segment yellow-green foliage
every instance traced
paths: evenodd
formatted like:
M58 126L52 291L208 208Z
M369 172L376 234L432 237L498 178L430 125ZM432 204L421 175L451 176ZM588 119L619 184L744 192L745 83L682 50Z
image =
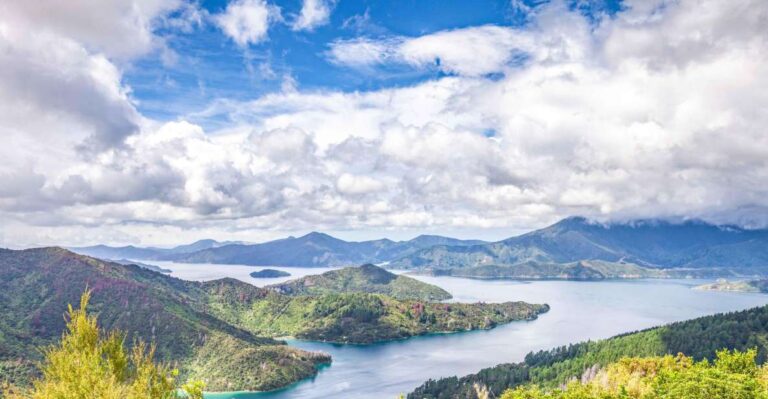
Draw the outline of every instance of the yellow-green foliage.
M103 334L98 327L96 317L88 315L86 310L90 297L90 292L86 291L82 296L78 310L69 305L67 328L60 342L44 350L44 360L41 365L42 377L33 381L31 389L24 391L8 389L6 393L9 398L18 399L89 399L166 399L177 398L180 392L177 388L175 377L178 373L165 364L157 364L153 362L154 348L138 341L129 352L125 350L123 333L114 331ZM184 386L189 389L186 396L195 399L202 398L202 386L198 383L192 383Z
M692 358L683 355L645 358L624 358L607 366L589 378L582 378L586 382L572 381L565 388L549 390L543 389L535 385L522 386L504 393L501 399L655 399L659 398L682 399L768 399L768 366L758 366L755 361L757 353L754 349L743 352L723 350L718 352L715 362L702 361L694 362Z

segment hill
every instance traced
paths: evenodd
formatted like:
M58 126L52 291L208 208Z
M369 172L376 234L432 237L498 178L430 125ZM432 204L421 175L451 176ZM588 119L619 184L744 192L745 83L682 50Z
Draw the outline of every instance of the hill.
M437 236L420 236L408 241L395 242L387 239L356 242L344 241L323 233L314 232L300 237L291 237L259 244L239 245L229 245L182 254L168 255L165 259L189 263L214 263L265 266L346 266L367 263L381 263L401 258L422 249L438 244L455 246L476 245L482 241L471 240L467 241Z
M282 294L295 296L300 295L318 295L332 293L346 293L355 292L384 294L396 299L409 299L427 301L437 301L451 299L451 294L439 287L419 281L413 278L392 273L374 265L366 264L358 267L352 267L326 272L322 274L308 276L283 283L266 287Z
M476 399L483 393L488 393L488 398L497 398L507 389L531 383L547 388L559 387L571 380L594 374L598 370L624 357L646 357L682 353L695 359L715 359L716 352L724 348L742 350L757 348L757 362L762 363L768 359L768 342L764 339L768 331L768 306L743 311L709 316L619 336L601 341L590 341L544 351L528 353L523 362L503 364L482 370L477 373L462 377L452 377L428 381L408 395L408 399L463 398Z
M315 296L287 296L271 291L265 296L264 291L236 280L226 279L208 283L212 294L209 308L218 316L232 324L260 335L285 337L290 336L302 339L328 342L366 344L427 334L489 329L501 324L519 320L532 320L550 309L547 305L530 304L522 302L488 303L439 303L411 300L397 300L380 294L358 293L326 294Z
M484 266L488 265L503 266L526 264L537 265L566 264L586 260L594 260L615 263L633 264L651 268L712 268L737 270L765 273L768 269L768 230L748 230L733 226L718 226L698 221L675 223L657 220L641 220L628 223L601 224L591 222L583 218L574 217L566 219L546 228L498 242L476 245L460 246L440 245L418 251L392 263L392 267L415 268L450 269Z
M206 284L183 281L133 265L121 265L83 256L58 248L41 248L19 251L0 249L0 361L3 379L12 378L23 383L33 369L31 363L39 359L39 346L49 344L60 337L64 327L63 315L69 303L78 303L80 294L88 287L93 291L91 311L98 315L99 324L106 329L120 329L128 334L127 343L138 337L156 343L158 359L178 364L183 376L205 380L211 390L251 389L258 390L275 389L316 374L316 366L331 361L327 355L312 353L289 347L281 341L260 337L223 321L206 311L208 293Z

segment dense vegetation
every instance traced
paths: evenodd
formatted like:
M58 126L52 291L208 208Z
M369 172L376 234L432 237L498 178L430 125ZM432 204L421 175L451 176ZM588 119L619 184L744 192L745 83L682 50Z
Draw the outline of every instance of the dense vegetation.
M752 350L744 352L723 350L718 352L714 361L710 362L706 360L698 361L684 355L640 358L636 357L624 358L578 380L571 381L563 388L543 388L537 385L529 384L509 390L501 396L501 399L655 399L664 398L687 399L768 399L768 366L757 366L755 361L756 351Z
M516 302L494 304L478 303L474 304L448 303L437 303L413 300L398 300L380 294L358 293L326 294L318 296L300 296L292 297L270 292L266 293L246 284L225 280L206 284L211 295L210 310L219 317L244 329L260 335L277 336L292 336L304 339L344 343L367 343L433 333L488 329L500 324L516 320L534 320L537 315L548 310L548 306Z
M724 291L745 292L768 293L768 280L765 279L759 280L729 281L724 279L720 279L714 283L701 285L694 288L701 290Z
M475 399L486 393L493 399L506 390L523 384L534 383L548 389L559 387L574 378L580 378L624 357L643 357L682 353L695 359L714 359L718 350L725 348L741 350L756 348L756 358L759 363L764 363L768 355L768 306L743 311L710 316L668 325L595 342L586 342L528 354L523 362L498 365L461 378L454 377L427 381L407 397L421 399L466 398Z
M366 264L359 267L352 267L331 271L318 275L314 275L267 287L283 294L292 296L303 295L318 295L332 293L351 293L355 292L384 294L396 299L410 299L426 301L437 301L451 299L451 294L439 287L419 281L413 278L392 273L374 265Z
M137 339L155 343L157 360L178 364L181 378L202 378L212 390L233 388L259 390L284 386L316 374L315 366L331 361L327 355L309 353L289 347L280 341L260 337L230 324L211 314L207 309L208 294L202 283L187 282L135 266L105 262L56 248L46 248L21 251L0 250L0 375L0 380L26 386L35 374L34 363L40 360L39 348L50 344L57 340L65 329L64 313L68 303L75 303L87 286L92 291L91 308L104 329L125 331L128 344ZM205 379L219 369L237 369L237 372L215 381ZM215 352L218 361L205 362L207 352Z
M60 342L45 349L40 378L35 379L30 389L11 387L0 388L0 397L5 395L12 399L54 399L77 398L126 399L143 399L147 398L168 399L180 398L181 391L188 399L202 399L202 391L204 384L198 381L192 381L184 385L180 392L176 377L178 372L167 365L154 363L154 347L138 341L129 352L124 345L125 335L116 331L102 332L97 325L96 317L87 314L87 310L90 294L87 290L81 297L79 308L73 309L70 304L67 316L66 331L61 338Z
M273 269L263 269L258 271L252 272L249 275L254 278L272 278L287 277L292 275L287 272Z

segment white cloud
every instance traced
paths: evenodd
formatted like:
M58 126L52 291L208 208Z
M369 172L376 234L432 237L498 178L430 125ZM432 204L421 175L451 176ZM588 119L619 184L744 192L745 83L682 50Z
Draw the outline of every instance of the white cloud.
M59 48L70 64L51 57L40 60L63 67L51 72L87 82L89 96L99 99L101 114L135 117L138 133L121 137L125 145L96 152L86 159L66 147L38 145L47 127L64 126L84 137L94 134L92 114L59 105L38 118L34 112L14 121L15 110L0 117L0 125L14 143L0 167L0 215L16 234L4 238L17 243L53 243L77 238L86 241L150 241L203 235L256 240L267 235L310 230L452 230L460 228L521 230L535 227L573 213L599 218L688 216L749 225L768 225L768 137L763 129L768 123L768 46L765 26L759 23L768 13L766 2L745 0L731 2L685 0L645 9L646 2L627 3L630 9L594 25L558 2L537 8L526 30L513 31L500 27L475 27L390 42L360 39L330 49L338 63L368 65L392 62L427 65L435 57L455 75L406 87L357 92L287 90L244 102L220 99L199 116L232 118L233 125L215 133L184 121L159 124L137 116L119 83L119 72L71 40L39 48ZM0 63L0 96L7 105L12 97L4 97L11 69ZM27 102L33 110L49 109L41 95L30 89ZM510 68L507 51L524 52L525 62ZM37 59L32 43L11 60ZM466 46L482 55L474 65ZM485 73L502 71L504 76L485 80ZM60 136L48 133L45 138L54 144ZM3 45L17 52L13 39ZM33 61L24 61L22 69L33 68ZM121 126L119 117L105 126Z
M401 43L400 39L377 40L362 37L353 39L336 41L332 43L327 53L330 60L334 63L358 68L375 66L386 62L390 62L395 55L395 49Z
M363 175L353 175L348 173L344 173L337 179L336 186L340 192L346 194L366 194L378 192L384 190L385 186L382 182L371 177Z
M269 26L274 20L279 19L280 12L278 8L267 4L265 0L234 0L227 5L226 9L223 13L213 16L216 22L226 35L232 39L235 43L242 47L261 42L267 39L267 35Z
M335 5L333 0L303 0L301 11L292 25L292 30L312 30L319 26L327 24L329 20L332 9Z

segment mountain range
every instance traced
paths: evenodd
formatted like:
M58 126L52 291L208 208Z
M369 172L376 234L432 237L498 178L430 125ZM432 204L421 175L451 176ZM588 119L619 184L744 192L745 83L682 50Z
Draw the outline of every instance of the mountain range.
M219 247L228 245L243 244L243 242L237 241L227 241L221 242L211 239L203 239L190 244L182 245L170 248L149 247L123 246L119 247L103 245L99 245L83 247L73 247L67 248L73 252L80 254L108 260L138 259L145 260L163 260L177 255L190 253Z
M768 268L768 230L751 230L733 226L720 226L698 221L675 223L658 220L641 220L625 223L596 223L580 217L571 217L543 229L492 243L463 246L439 245L417 251L391 263L390 267L444 269L465 268L487 265L562 264L587 260L596 260L621 264L632 264L650 268L720 268L743 269Z
M311 267L344 266L372 263L394 268L444 270L474 268L481 266L548 265L563 265L588 260L613 263L617 274L638 274L622 271L623 265L646 268L707 269L758 271L768 270L768 230L748 229L730 225L715 225L696 220L677 223L655 219L616 223L597 223L581 217L571 217L539 230L495 242L464 240L432 235L423 235L407 241L377 240L355 242L345 241L323 233L314 232L300 237L292 237L256 244L251 244L203 240L192 244L169 249L103 246L71 248L76 252L106 259L130 259L167 260L179 262Z
M357 265L367 263L382 263L401 258L422 249L438 245L456 246L485 244L478 240L464 240L432 235L422 235L407 241L394 241L386 239L356 242L345 241L323 233L313 232L300 237L292 237L256 244L251 244L202 240L190 245L181 246L169 249L132 247L112 247L101 245L90 247L69 248L74 252L105 259L117 259L168 260L187 263L206 263L283 266L296 266L313 267Z

